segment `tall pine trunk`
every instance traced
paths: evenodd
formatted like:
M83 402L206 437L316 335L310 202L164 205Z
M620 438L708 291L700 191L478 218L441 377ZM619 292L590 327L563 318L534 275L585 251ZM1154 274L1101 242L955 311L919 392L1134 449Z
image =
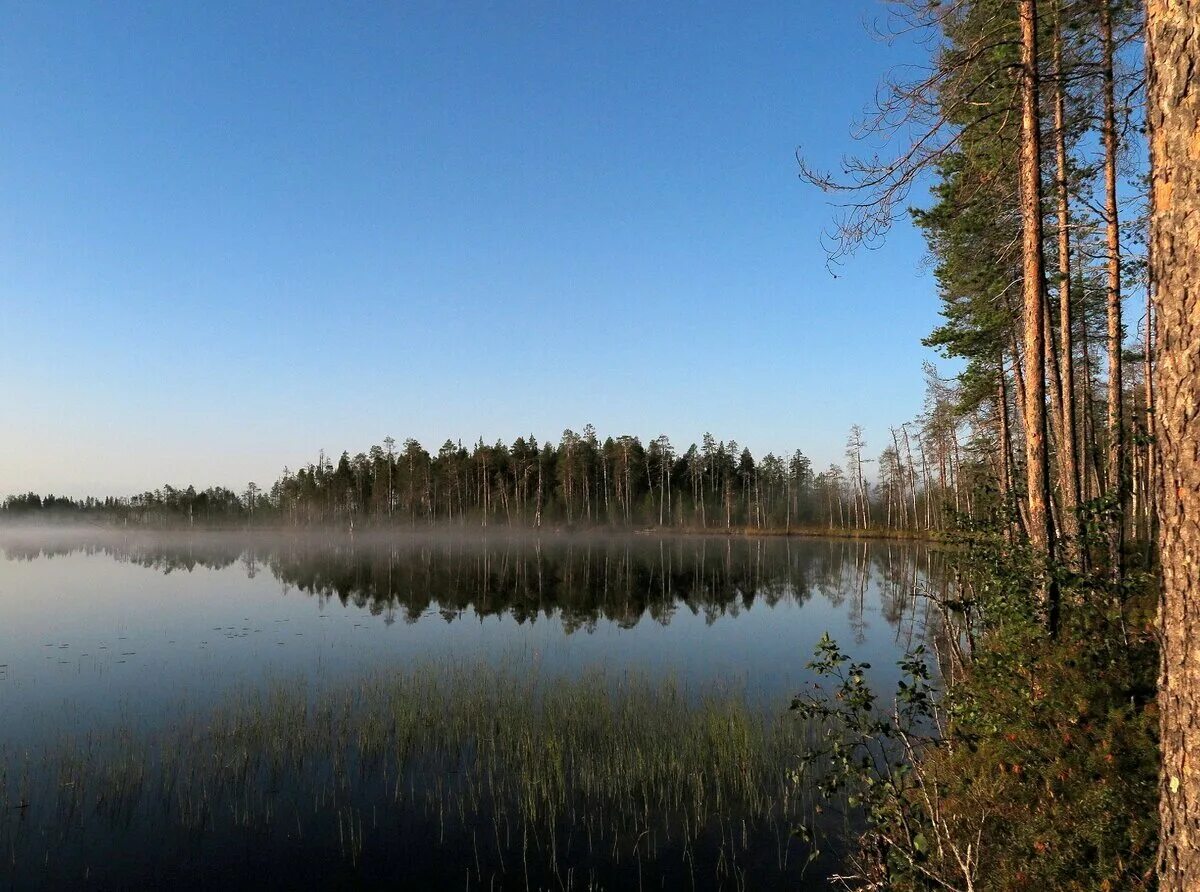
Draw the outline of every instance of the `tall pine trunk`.
M998 425L999 486L1001 501L1006 519L1010 510L1011 489L1010 450L1010 437L1008 421L1006 374L1001 361L997 376L996 412ZM1011 538L1013 524L1006 521L1004 525L1006 537Z
M1155 301L1158 351L1155 364L1156 416L1161 479L1160 502L1160 549L1162 576L1160 611L1162 655L1159 696L1162 763L1161 800L1161 888L1166 892L1187 892L1200 888L1200 695L1200 85L1200 0L1147 0L1148 123L1150 128L1151 172L1150 272Z
M1020 165L1020 197L1023 243L1023 320L1024 326L1027 496L1029 511L1029 534L1032 544L1050 564L1054 557L1054 534L1049 506L1050 483L1047 456L1047 430L1044 325L1044 266L1041 194L1037 10L1035 0L1020 0L1019 10L1022 45L1021 58L1022 66L1021 93L1022 115ZM1058 598L1051 574L1047 574L1045 588L1048 621L1052 634L1058 630Z
M1059 324L1059 368L1062 385L1061 424L1062 436L1059 443L1063 516L1065 531L1070 540L1070 549L1076 550L1079 532L1078 507L1080 499L1080 479L1075 421L1076 415L1076 389L1073 352L1073 326L1071 296L1070 209L1066 144L1065 75L1063 68L1061 18L1060 6L1056 3L1053 48L1055 77L1054 82L1054 123L1056 170Z
M1153 544L1156 538L1157 504L1158 493L1157 456L1153 445L1156 439L1154 377L1154 355L1155 351L1154 334L1153 293L1148 287L1146 295L1146 321L1144 363L1145 417L1145 431L1149 446L1147 454L1146 472L1146 563L1150 564L1153 557Z
M1110 0L1100 0L1100 23L1103 58L1102 69L1103 91L1103 134L1105 182L1105 214L1107 261L1108 434L1107 483L1109 493L1117 505L1116 517L1109 530L1110 567L1118 579L1122 573L1126 502L1128 498L1125 463L1125 435L1122 407L1122 377L1121 264L1117 191L1117 142L1115 102L1113 30Z

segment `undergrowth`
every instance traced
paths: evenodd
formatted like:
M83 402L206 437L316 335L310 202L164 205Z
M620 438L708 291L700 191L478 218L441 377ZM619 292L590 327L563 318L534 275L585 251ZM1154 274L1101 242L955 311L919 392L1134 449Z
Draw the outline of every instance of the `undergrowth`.
M1045 577L1030 553L996 535L976 533L958 555L959 583L956 595L942 602L944 622L929 651L920 648L901 663L906 675L887 709L865 682L865 664L856 664L830 639L823 641L811 666L825 682L802 693L792 706L826 730L808 757L828 759L832 772L819 789L835 807L834 796L849 801L866 826L848 868L835 879L846 888L916 890L1120 890L1153 888L1157 826L1157 718L1154 701L1158 654L1152 628L1154 595L1150 576L1131 572L1119 585L1103 574L1051 569L1063 593L1062 625L1056 637L1047 634L1040 589Z

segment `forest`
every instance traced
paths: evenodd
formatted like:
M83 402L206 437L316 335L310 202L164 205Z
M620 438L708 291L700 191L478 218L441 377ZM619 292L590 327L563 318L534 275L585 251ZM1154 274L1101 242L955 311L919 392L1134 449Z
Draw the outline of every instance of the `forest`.
M398 445L392 438L352 456L344 451L335 463L324 454L293 473L289 468L267 489L251 483L240 494L223 487L166 486L128 498L78 499L31 493L5 498L0 516L12 520L86 518L148 526L245 524L353 529L371 525L572 526L662 527L701 530L942 530L975 512L976 484L986 477L982 454L958 444L959 427L949 422L949 388L929 368L932 412L915 422L890 431L891 442L878 457L879 473L871 481L864 430L856 424L848 434L845 463L814 473L810 460L798 449L783 457L769 453L756 461L749 449L707 435L679 452L664 434L644 444L636 435L600 438L590 424L579 434L567 429L557 444L539 444L534 436L488 445L481 440L469 449L448 439L435 454L411 438Z
M1200 769L1189 755L1200 743L1200 392L1200 2L1183 0L894 0L880 29L883 39L915 41L927 58L887 72L853 132L864 148L831 172L798 149L798 177L827 195L836 210L825 238L830 266L861 262L901 219L915 223L926 243L942 319L924 340L945 362L924 367L926 400L918 416L882 432L850 428L842 463L816 469L802 451L762 455L710 434L682 449L670 441L565 430L558 442L445 442L435 453L411 438L317 459L264 487L164 488L126 498L76 499L30 493L6 498L0 517L12 521L67 519L142 526L403 527L625 528L725 532L891 531L951 539L963 547L954 597L924 592L946 618L939 637L902 663L907 678L894 693L868 690L864 665L827 638L809 665L824 682L798 695L792 708L830 733L805 761L834 767L821 789L854 806L865 827L838 882L853 889L1200 889Z
M577 526L780 531L803 529L944 531L985 522L1003 525L1077 564L1089 557L1086 539L1104 532L1108 562L1121 563L1126 541L1152 542L1155 532L1154 320L1147 264L1148 177L1142 8L1137 3L1075 0L1036 3L1029 47L1019 3L891 3L891 35L916 34L932 48L929 68L885 76L875 106L856 130L866 143L901 142L903 152L850 159L841 175L818 172L801 155L800 176L831 193L843 209L828 237L832 264L880 241L899 216L910 216L926 237L944 320L926 339L956 371L948 378L926 364L926 401L918 418L877 433L874 450L857 424L847 434L844 463L816 469L802 451L762 456L708 433L684 450L660 437L600 436L591 425L541 444L531 435L506 443L446 441L434 452L411 438L317 459L264 487L250 482L243 491L170 485L126 498L77 499L29 494L7 497L1 515L9 519L66 515L153 526L255 524L351 529L369 525ZM918 208L914 189L931 182L930 200Z
M899 66L885 78L855 132L865 149L828 173L799 153L800 177L830 194L839 211L826 236L831 265L878 244L905 215L924 233L944 321L925 340L961 365L945 389L946 423L996 495L991 516L981 515L982 497L968 509L978 524L960 564L964 592L943 609L966 623L939 647L937 691L918 654L891 706L862 682L863 667L833 641L823 642L811 664L836 691L809 690L793 704L801 714L836 726L823 753L844 767L832 787L853 790L870 826L842 883L851 888L976 889L1194 889L1200 887L1200 776L1191 762L1200 710L1194 605L1200 583L1200 475L1197 422L1200 241L1200 105L1195 76L1200 50L1200 7L1190 2L1099 0L893 2L884 38L913 38L928 50L927 65Z
M1153 314L1146 268L1147 196L1142 10L1137 3L1045 2L1032 6L1010 3L900 4L892 28L925 32L938 41L931 68L914 79L887 79L861 134L867 140L903 133L906 150L892 158L852 158L841 175L822 174L802 162L802 177L847 200L830 236L831 261L842 262L857 249L878 242L902 211L924 232L942 303L942 321L925 342L962 364L952 383L932 380L925 421L952 443L964 439L981 475L994 486L1014 528L1039 545L1083 557L1079 540L1100 517L1110 529L1110 559L1118 561L1127 536L1152 539L1154 476ZM910 193L922 178L933 179L930 203L910 209Z

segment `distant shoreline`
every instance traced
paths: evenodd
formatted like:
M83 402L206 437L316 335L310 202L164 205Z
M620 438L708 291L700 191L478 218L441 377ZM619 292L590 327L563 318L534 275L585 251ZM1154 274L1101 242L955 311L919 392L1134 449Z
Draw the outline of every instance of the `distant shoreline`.
M0 532L57 532L194 533L290 534L303 535L307 534L379 537L394 534L430 535L476 533L502 533L526 536L572 536L577 535L667 537L839 539L918 542L936 544L948 544L946 532L872 527L863 529L818 527L766 528L744 527L624 527L605 525L546 525L539 527L510 524L420 524L372 524L350 529L341 525L296 526L264 524L129 524L88 522L66 517L33 522L26 519L0 518Z
M693 536L700 535L753 538L837 538L875 540L901 540L945 543L945 534L940 531L931 531L879 528L854 529L850 528L799 527L791 528L770 528L738 527L723 529L686 527L682 528L659 528L652 527L632 530L635 534L673 534Z

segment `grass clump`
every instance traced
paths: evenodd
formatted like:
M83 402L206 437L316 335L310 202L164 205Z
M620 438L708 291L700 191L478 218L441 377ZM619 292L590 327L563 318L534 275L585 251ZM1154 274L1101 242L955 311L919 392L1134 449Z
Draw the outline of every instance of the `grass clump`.
M701 888L800 881L810 851L795 838L795 828L810 818L805 779L794 770L794 755L804 747L806 725L752 708L738 691L689 692L674 682L591 674L576 678L545 678L519 668L463 664L412 668L372 675L348 687L315 691L298 682L240 694L212 713L183 715L155 734L120 729L65 742L39 755L7 754L0 784L0 836L9 877L16 885L78 883L115 886L184 881L227 882L252 870L269 870L275 880L454 886L461 888L622 888L645 884Z

